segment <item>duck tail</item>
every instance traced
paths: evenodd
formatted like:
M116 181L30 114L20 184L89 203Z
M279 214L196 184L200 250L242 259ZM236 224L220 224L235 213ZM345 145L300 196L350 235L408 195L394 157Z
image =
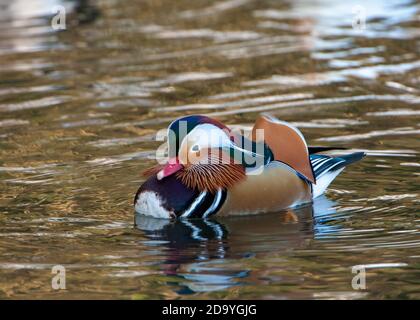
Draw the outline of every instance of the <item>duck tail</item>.
M341 156L337 158L344 160L344 161L345 162L341 163L341 167L344 167L355 162L359 161L366 156L366 153L364 152L357 152L350 154Z
M356 152L354 153L337 157L332 157L324 155L314 155L314 154L310 156L311 163L317 183L313 185L313 199L323 194L326 189L339 173L348 165L358 161L367 155L363 152Z

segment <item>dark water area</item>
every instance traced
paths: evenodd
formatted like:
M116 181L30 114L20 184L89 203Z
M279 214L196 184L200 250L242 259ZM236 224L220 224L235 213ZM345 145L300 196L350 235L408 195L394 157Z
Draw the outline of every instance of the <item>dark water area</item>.
M420 1L257 1L253 0L185 1L120 1L0 0L0 299L42 298L201 299L205 298L274 299L420 299L419 133L420 99ZM176 222L135 216L132 203L135 192L144 179L141 172L155 163L156 133L176 117L199 113L215 117L235 127L249 128L262 111L298 126L311 145L330 145L365 151L368 155L363 161L346 169L313 206L265 215ZM51 288L51 267L62 264L66 269L66 291ZM56 5L66 8L66 30L57 31L50 26ZM362 265L366 271L366 290L354 290L352 266ZM354 24L357 6L361 4L367 19L365 25Z

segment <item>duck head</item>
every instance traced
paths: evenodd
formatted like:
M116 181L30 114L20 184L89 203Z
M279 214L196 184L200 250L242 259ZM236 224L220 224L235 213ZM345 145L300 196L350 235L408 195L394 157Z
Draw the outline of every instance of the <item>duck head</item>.
M194 115L180 118L174 121L169 125L167 134L168 142L168 161L163 165L156 166L146 171L146 175L156 175L157 180L163 180L173 175L189 188L205 191L214 192L220 189L226 189L245 178L246 170L258 161L264 162L264 148L260 154L256 152L256 143L232 132L227 126L216 120L205 116ZM244 148L244 142L249 142L249 148Z

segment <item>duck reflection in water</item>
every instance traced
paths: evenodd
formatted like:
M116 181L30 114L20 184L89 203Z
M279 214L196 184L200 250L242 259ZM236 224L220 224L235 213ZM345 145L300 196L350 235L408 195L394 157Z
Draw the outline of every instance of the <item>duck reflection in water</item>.
M148 239L144 245L152 246L153 250L160 249L166 261L162 264L163 272L167 275L179 277L182 289L177 293L184 294L199 292L207 292L221 290L234 286L246 284L246 278L252 278L251 270L239 270L235 268L235 260L273 253L279 254L293 250L305 248L312 239L332 238L340 229L340 225L336 223L339 217L335 209L336 203L322 196L311 205L275 214L267 214L255 216L243 216L214 219L184 219L170 220L153 218L136 214L136 227L143 231Z

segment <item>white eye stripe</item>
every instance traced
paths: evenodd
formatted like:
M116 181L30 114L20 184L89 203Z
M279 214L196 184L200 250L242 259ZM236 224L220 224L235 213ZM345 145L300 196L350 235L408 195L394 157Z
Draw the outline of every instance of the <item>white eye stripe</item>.
M202 124L197 126L189 132L187 136L183 139L181 143L181 147L185 143L197 145L201 148L216 148L226 144L230 141L229 137L226 132L212 124L206 124ZM190 151L196 151L191 148Z

